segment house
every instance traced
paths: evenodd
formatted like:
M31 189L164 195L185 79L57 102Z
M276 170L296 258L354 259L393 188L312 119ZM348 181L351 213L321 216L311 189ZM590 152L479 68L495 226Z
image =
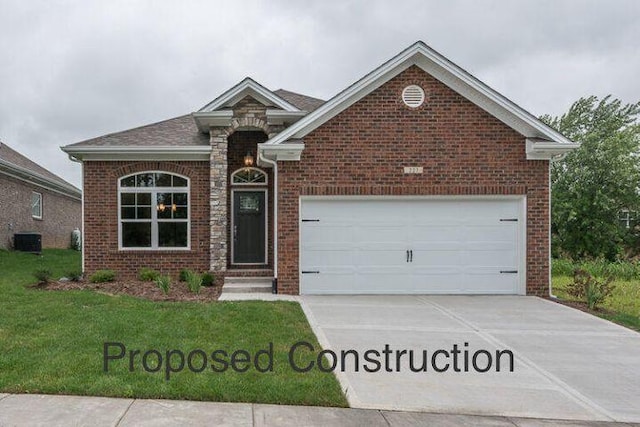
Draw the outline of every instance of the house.
M578 146L423 43L418 41L325 102L284 90L271 91L248 77L196 112L154 124L69 145L62 149L84 165L84 269L88 272L110 267L123 276L134 276L142 266L175 273L182 268L213 271L224 277L251 276L272 278L279 294L352 293L547 294L550 281L549 162Z
M81 227L81 191L77 188L14 150L4 143L0 142L0 249L8 249L13 247L15 233L36 233L41 235L41 245L46 248L66 248L70 247L72 231Z

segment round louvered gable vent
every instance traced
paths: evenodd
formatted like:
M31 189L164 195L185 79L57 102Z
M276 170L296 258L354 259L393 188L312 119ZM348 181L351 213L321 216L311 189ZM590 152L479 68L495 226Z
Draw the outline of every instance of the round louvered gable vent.
M406 105L412 108L416 108L421 106L424 102L425 98L425 94L423 90L420 86L414 85L410 85L405 88L402 93L402 99L405 104Z

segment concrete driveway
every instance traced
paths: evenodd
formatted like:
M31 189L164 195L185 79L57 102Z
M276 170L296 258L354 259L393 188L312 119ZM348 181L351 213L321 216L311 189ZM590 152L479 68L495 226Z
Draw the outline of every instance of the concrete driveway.
M414 349L414 369L422 359L422 349L428 350L428 359L438 349L451 350L454 344L469 351L469 358L480 349L495 355L496 349L512 351L514 357L514 371L493 369L483 374L472 369L467 372L435 372L429 364L426 372L411 372L404 354L400 372L364 372L362 364L358 373L348 362L346 372L336 372L352 407L521 417L640 422L640 334L565 306L535 297L509 296L302 296L301 303L322 345L339 354L341 350L356 349L361 359L367 349L383 350L386 343L393 350ZM450 351L448 360L441 353L436 359L438 369L443 369L443 362L452 362ZM486 354L482 353L477 360L479 369L485 369Z

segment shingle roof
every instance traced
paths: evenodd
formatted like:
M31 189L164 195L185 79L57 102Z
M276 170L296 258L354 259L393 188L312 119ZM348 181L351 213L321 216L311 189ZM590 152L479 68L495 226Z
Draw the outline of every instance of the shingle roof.
M66 187L70 187L78 192L81 191L68 182L54 174L45 168L32 161L26 157L14 150L4 143L0 141L0 159L11 164L24 169L33 174L39 175L50 181Z
M131 129L109 134L68 145L67 147L133 146L209 146L209 136L199 131L192 116L188 114L177 117ZM325 101L285 90L279 89L274 93L302 110L310 112L322 105Z
M131 129L110 134L68 145L68 147L83 146L205 146L209 145L209 136L200 132L199 131L191 115L181 116Z
M282 89L278 89L273 92L274 93L303 111L311 112L321 106L326 101L320 99L311 97L293 92Z

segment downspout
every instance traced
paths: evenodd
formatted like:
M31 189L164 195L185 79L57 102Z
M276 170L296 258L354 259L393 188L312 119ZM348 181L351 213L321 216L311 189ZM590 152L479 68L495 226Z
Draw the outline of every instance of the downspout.
M84 162L70 154L68 154L68 158L72 161L81 164L82 189L81 196L81 234L80 238L81 248L81 264L82 274L85 274L85 252L84 248L85 236L85 230L84 223L85 225L84 206L85 202L84 191Z
M555 156L551 156L550 161L548 175L549 188L548 201L549 213L548 211L549 235L549 270L548 277L549 289L549 297L552 299L558 299L558 297L553 294L552 281L552 265L551 242L551 184L551 163L561 161L567 156L568 152Z
M274 247L273 252L273 266L274 278L272 284L272 293L277 295L278 291L278 237L278 172L277 161L271 160L263 156L263 152L258 148L258 162L263 162L272 166L273 170L273 213L273 243Z

